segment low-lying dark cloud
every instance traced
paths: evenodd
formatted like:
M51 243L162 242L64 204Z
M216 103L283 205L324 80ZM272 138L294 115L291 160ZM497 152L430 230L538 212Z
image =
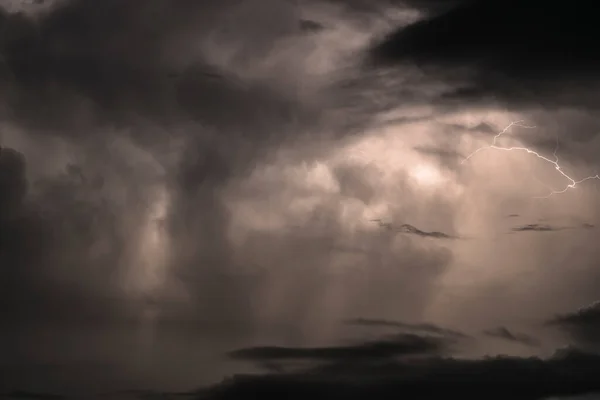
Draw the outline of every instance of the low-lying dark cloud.
M521 343L530 346L539 346L541 341L529 335L523 333L515 332L510 331L507 327L498 327L494 329L484 330L483 334L490 337L497 338L513 342Z
M398 334L385 339L348 346L309 348L267 347L257 347L237 350L229 354L235 359L258 361L271 360L293 360L336 361L345 360L349 362L356 361L394 358L399 356L436 353L440 352L447 343L444 339L437 337L429 337L412 334Z
M211 389L201 392L198 398L252 398L270 394L292 399L300 399L308 397L319 399L332 397L348 399L371 397L382 398L421 398L425 396L451 395L469 399L487 398L492 399L502 399L508 397L522 399L540 399L551 396L562 396L584 394L600 390L595 374L600 364L600 359L598 355L581 352L574 349L566 349L549 358L490 357L483 359L469 360L436 358L408 361L397 361L378 364L350 365L344 362L335 367L327 366L318 373L312 372L272 375L240 376Z
M600 303L597 302L582 308L574 312L558 315L547 323L552 326L556 326L561 328L572 336L576 340L584 344L593 346L595 349L600 343Z
M369 342L349 347L331 347L303 349L270 347L243 349L230 354L238 358L254 361L279 361L287 359L307 359L325 361L294 372L277 371L270 374L235 376L219 385L201 391L198 398L237 398L236 396L259 396L264 393L276 393L287 398L304 398L308 396L315 398L362 398L366 397L389 398L407 397L414 398L444 394L468 398L483 398L502 399L508 397L522 399L540 399L555 396L579 395L600 392L600 385L595 378L595 370L600 367L600 355L574 346L558 349L549 357L492 356L468 358L450 355L448 345L457 339L467 337L459 332L429 324L413 324L384 320L354 319L346 323L371 327L389 327L395 329L421 331L420 336L403 334L397 336L402 342L400 353L390 351L390 357L371 351L386 342ZM504 327L483 331L484 337L494 338L536 347L540 345L540 340L527 334L514 332ZM596 303L577 312L556 317L551 323L577 325L598 322L598 308ZM395 355L418 355L420 357L398 358ZM411 343L414 347L412 351L403 346Z

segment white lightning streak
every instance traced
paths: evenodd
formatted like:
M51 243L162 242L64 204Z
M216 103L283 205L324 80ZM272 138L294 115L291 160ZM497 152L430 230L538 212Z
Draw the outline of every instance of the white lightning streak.
M570 182L568 185L561 190L551 190L547 196L537 196L533 198L545 199L551 197L552 195L564 193L570 189L574 189L579 184L592 179L600 180L600 174L589 176L579 180L574 179L566 173L563 170L559 163L560 161L557 155L559 144L557 136L556 146L553 153L554 160L548 158L542 155L537 152L526 147L503 147L496 144L498 139L510 129L514 126L531 129L535 128L535 126L531 126L523 125L523 121L513 121L493 138L492 144L479 148L462 160L461 164L465 163L482 150L491 149L506 151L522 151L531 154L544 161L553 165L560 174Z

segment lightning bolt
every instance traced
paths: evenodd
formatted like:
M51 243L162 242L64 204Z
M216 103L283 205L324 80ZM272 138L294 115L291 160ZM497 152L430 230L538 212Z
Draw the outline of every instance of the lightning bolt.
M512 122L496 135L495 135L491 144L477 149L461 161L461 164L464 164L481 151L488 149L491 149L503 151L519 151L531 154L547 163L552 164L556 170L566 179L570 182L561 190L551 190L549 194L545 196L539 196L533 197L539 199L546 199L554 195L564 193L571 189L575 189L577 185L586 181L594 179L600 180L600 174L589 176L579 180L576 180L567 174L562 168L557 154L559 147L558 136L556 139L556 145L553 154L554 160L542 155L535 151L529 148L516 146L508 147L498 146L497 141L514 126L530 129L537 128L533 126L524 125L522 120Z

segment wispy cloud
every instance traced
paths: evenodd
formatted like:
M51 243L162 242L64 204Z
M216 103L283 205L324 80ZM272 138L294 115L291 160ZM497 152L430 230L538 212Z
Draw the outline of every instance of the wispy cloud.
M459 238L442 232L436 231L423 231L410 224L401 224L400 226L396 226L390 222L386 222L380 219L373 219L372 222L376 222L379 226L393 232L400 233L415 235L423 237L439 239L456 239Z
M491 337L524 344L530 346L539 346L541 341L529 335L523 333L513 332L505 327L498 327L496 328L483 331L484 335Z
M312 360L319 361L345 360L349 361L383 359L406 355L437 353L444 347L446 341L435 337L428 337L412 334L397 334L386 338L375 341L362 343L350 346L305 348L277 347L272 346L247 348L234 351L229 355L233 358L258 361L271 360Z
M464 338L469 336L458 331L438 326L434 324L426 323L407 323L399 321L395 321L380 319L357 318L348 320L345 322L351 325L370 327L375 327L392 328L412 331L448 335L454 337L459 337Z
M557 231L566 229L568 228L558 227L554 227L550 225L536 224L529 224L525 225L519 226L512 228L512 231L517 232L525 232L529 231L540 232L544 232Z

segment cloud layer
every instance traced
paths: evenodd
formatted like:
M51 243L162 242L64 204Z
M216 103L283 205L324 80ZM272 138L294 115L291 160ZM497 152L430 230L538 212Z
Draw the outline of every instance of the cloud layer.
M547 379L557 386L529 388L529 394L568 393L562 368L581 367L581 385L587 385L595 356L568 351L566 357L546 358L559 339L529 326L598 299L597 249L593 227L600 221L597 182L592 180L551 199L533 199L569 184L553 165L526 154L486 148L465 161L515 120L525 120L532 129L513 126L501 139L502 145L528 146L550 157L555 152L566 172L577 179L598 173L597 54L590 39L596 25L587 10L544 4L544 15L531 5L501 2L391 1L202 1L64 0L15 8L2 3L0 14L0 116L0 307L9 327L7 347L15 364L69 363L85 359L108 360L144 382L193 381L223 374L223 354L234 348L253 348L236 353L287 372L281 358L300 358L318 371L276 378L286 383L341 374L337 355L377 352L398 356L384 365L359 365L356 374L412 369L444 385L442 374L471 374L483 384L493 377ZM348 345L349 326L338 321L351 320L364 329L401 330L384 342L371 333ZM579 322L561 316L556 322L584 351L591 351ZM474 361L438 358L437 346L456 339ZM401 359L405 343L422 345L410 360ZM271 376L233 383L260 388ZM59 350L66 339L80 344L66 355ZM479 356L505 353L517 358L486 360ZM420 381L389 384L428 388ZM328 365L311 365L320 356Z

